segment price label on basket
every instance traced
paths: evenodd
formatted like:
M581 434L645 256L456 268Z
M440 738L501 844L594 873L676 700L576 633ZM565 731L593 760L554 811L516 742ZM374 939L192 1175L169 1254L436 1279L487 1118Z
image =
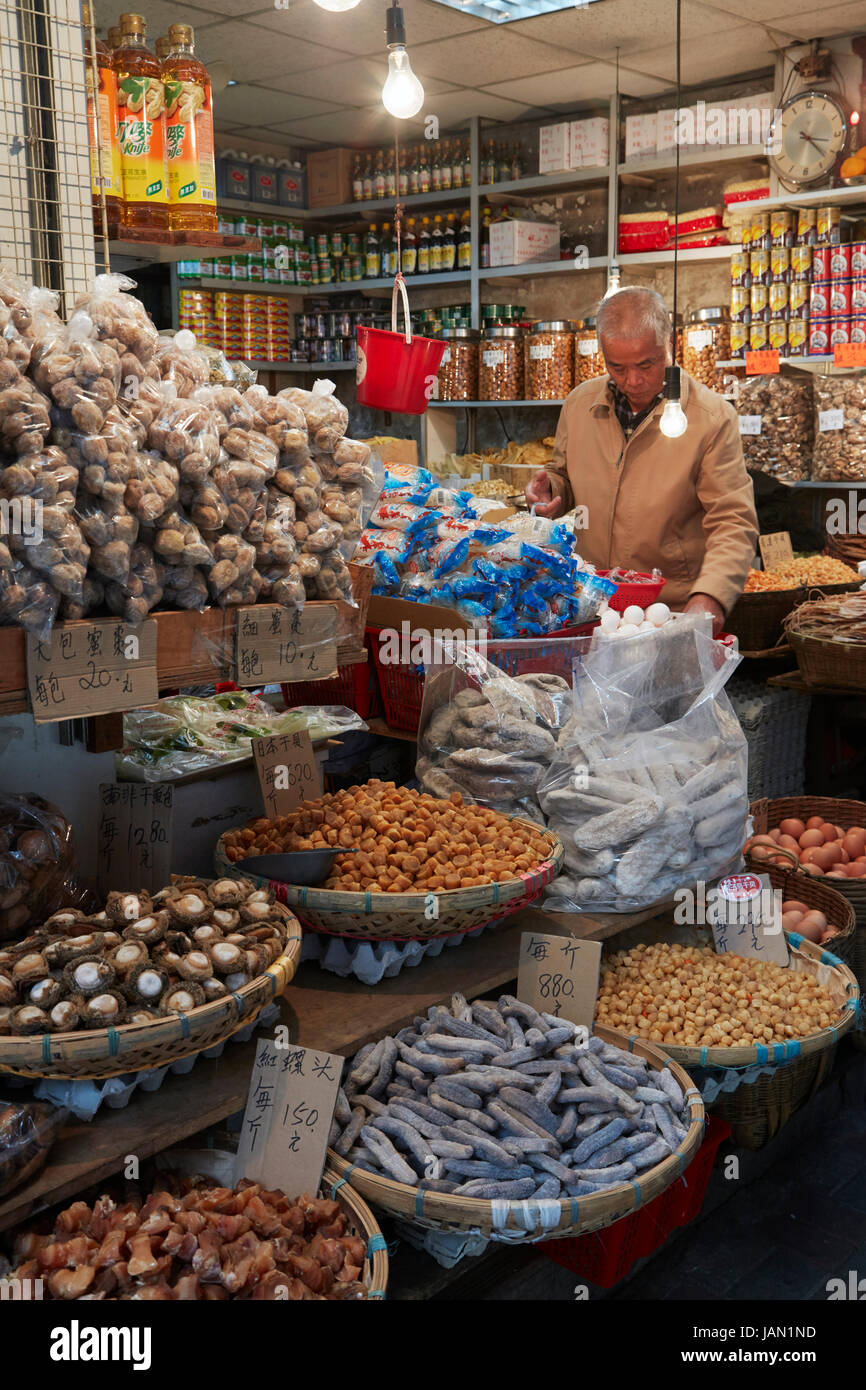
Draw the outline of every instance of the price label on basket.
M267 1189L279 1188L293 1197L306 1192L315 1193L320 1183L344 1060L341 1056L298 1046L280 1047L275 1039L262 1039L257 1046L233 1174L236 1185L243 1177L260 1183Z
M788 965L788 949L781 922L782 892L773 889L768 875L749 874L725 877L706 892L706 922L712 929L716 952L753 957L783 965Z
M337 677L337 608L335 604L308 605L301 611L276 605L264 605L238 609L236 647L236 683L242 687L258 686L270 683L329 680Z
M592 1031L598 990L602 947L600 942L551 935L530 931L521 934L518 976L517 997L540 1012L552 1014Z
M307 732L299 731L291 734L278 735L252 740L252 750L266 814L271 819L286 815L305 800L314 799L321 795L321 780L311 740Z
M157 623L151 619L136 627L111 619L92 622L56 623L46 641L41 641L31 634L27 635L27 676L31 707L36 724L127 710L155 703L159 698L157 674Z
M765 349L761 350L747 350L745 356L745 369L746 375L770 374L778 374L780 370L779 352L775 349Z
M171 784L110 783L99 785L99 816L97 826L97 880L100 893L104 898L112 889L155 892L168 883L171 871L173 792Z
M866 343L852 343L834 343L833 354L834 366L850 368L866 366Z
M790 535L787 531L759 536L758 543L765 571L793 561L793 552Z

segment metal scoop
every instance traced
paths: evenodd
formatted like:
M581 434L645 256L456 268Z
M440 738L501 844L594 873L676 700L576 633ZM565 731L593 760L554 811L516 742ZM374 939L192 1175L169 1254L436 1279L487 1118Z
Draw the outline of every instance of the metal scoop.
M328 877L335 858L339 855L360 852L355 848L339 847L335 847L248 857L238 862L238 869L272 880L298 886L313 886L323 883Z

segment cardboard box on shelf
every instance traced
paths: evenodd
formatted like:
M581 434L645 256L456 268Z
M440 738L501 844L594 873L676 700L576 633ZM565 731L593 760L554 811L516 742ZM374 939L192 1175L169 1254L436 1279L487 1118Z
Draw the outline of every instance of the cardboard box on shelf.
M626 161L647 157L657 152L657 114L654 112L626 117L626 130L625 157Z
M404 464L418 467L418 443L413 439L406 439L391 437L373 437L363 441L375 449L385 463Z
M598 117L571 122L571 169L601 167L607 165L609 158L609 119L604 117Z
M338 205L351 201L352 189L352 169L356 151L338 147L329 150L312 152L307 155L307 177L309 204L310 208Z
M560 228L558 223L532 222L514 219L502 222L492 222L490 228L490 265L494 267L522 264L535 261L544 262L559 259Z
M676 108L667 108L656 112L656 150L659 155L675 151L676 139L677 117Z
M566 172L574 167L571 162L571 127L567 121L553 125L541 127L539 131L539 174Z

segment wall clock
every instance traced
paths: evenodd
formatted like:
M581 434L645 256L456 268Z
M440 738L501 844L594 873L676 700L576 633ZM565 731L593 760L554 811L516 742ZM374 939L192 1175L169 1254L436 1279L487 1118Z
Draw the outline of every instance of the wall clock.
M843 107L835 96L827 92L804 91L790 98L776 116L770 129L767 145L769 163L784 186L790 190L797 190L829 179L838 158L843 154L848 136L848 123Z

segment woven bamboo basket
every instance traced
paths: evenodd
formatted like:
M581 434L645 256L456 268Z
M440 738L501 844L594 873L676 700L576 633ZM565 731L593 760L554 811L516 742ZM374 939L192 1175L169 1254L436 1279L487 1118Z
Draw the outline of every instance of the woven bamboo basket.
M606 1041L647 1059L654 1070L668 1066L689 1101L690 1124L684 1142L667 1158L637 1178L603 1192L576 1199L565 1198L539 1204L531 1199L522 1201L494 1201L421 1190L369 1172L340 1158L333 1150L328 1150L328 1163L373 1205L425 1229L478 1234L511 1244L563 1238L602 1229L646 1204L676 1181L686 1169L703 1139L705 1116L703 1102L686 1072L677 1063L667 1061L659 1048L599 1026L595 1033ZM544 1207L550 1223L541 1225L539 1206Z
M856 533L844 533L831 536L828 532L825 536L825 553L838 559L856 569L858 564L866 558L866 537Z
M769 800L763 799L753 802L750 809L754 820L755 833L765 833L787 818L797 818L805 821L816 814L846 830L854 826L866 826L866 802L850 799L802 796ZM866 993L866 879L832 879L833 890L846 899L855 912L855 931L853 943L845 956L857 979L861 992ZM816 880L792 867L791 871L780 868L781 873L793 882L784 890L791 896L800 898L803 886ZM866 1051L866 1017L860 1014L856 1028L851 1035L851 1041L858 1050ZM747 857L753 870L762 872L766 867Z
M429 921L427 914L430 895L422 892L398 894L365 892L355 893L295 886L266 880L244 872L243 860L233 863L226 858L221 836L214 854L215 871L221 876L244 877L273 890L279 900L293 909L304 926L326 934L370 940L429 940L439 937L463 934L498 920L529 905L560 872L565 858L562 842L549 832L550 856L534 870L512 880L477 887L437 892L438 916ZM511 817L517 824L530 824Z
M357 1191L338 1174L326 1167L320 1185L320 1195L338 1202L349 1220L349 1232L364 1240L367 1252L362 1275L363 1281L367 1288L368 1299L382 1299L386 1297L389 1269L387 1246L384 1237L372 1211Z
M798 875L795 885L791 881L791 874L779 866L763 863L755 870L768 875L773 888L781 891L783 903L787 898L794 898L824 913L830 925L836 928L839 934L826 941L826 949L836 955L854 971L855 948L857 940L856 915L851 903L831 886L840 880L823 880L805 875Z
M774 1074L738 1086L733 1092L721 1092L719 1098L708 1106L731 1126L733 1145L750 1149L762 1148L823 1083L832 1068L836 1047L841 1037L854 1027L859 1008L860 989L852 970L834 954L794 933L786 933L790 952L791 968L814 974L833 991L840 1005L838 1023L807 1037L789 1042L747 1047L689 1047L672 1044L657 1044L663 1052L690 1070L697 1080L705 1069L743 1069L758 1065L775 1065Z
M163 1067L191 1054L209 1049L251 1023L272 999L283 994L298 968L301 948L301 929L292 913L285 913L291 931L282 955L254 980L230 995L194 1009L187 1014L173 1015L147 1023L63 1033L23 1036L0 1035L0 1073L32 1078L99 1080L128 1073Z
M798 667L807 686L836 688L860 692L866 691L866 644L820 639L789 631L788 640L797 660Z
M808 598L855 591L859 585L853 581L845 584L830 584L741 594L724 623L726 630L738 637L741 652L764 652L779 645L783 634L784 621L793 610Z

